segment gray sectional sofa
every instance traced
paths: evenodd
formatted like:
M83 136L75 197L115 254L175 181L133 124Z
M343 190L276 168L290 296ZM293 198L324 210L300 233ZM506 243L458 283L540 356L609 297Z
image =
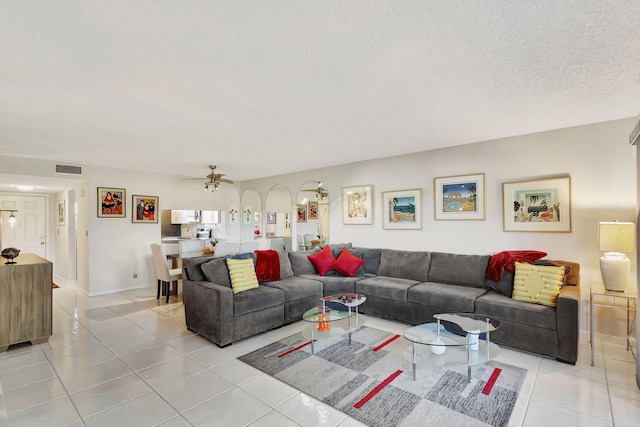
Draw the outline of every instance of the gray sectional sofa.
M576 364L579 327L579 265L571 262L554 261L569 268L566 283L560 294L556 308L512 300L511 295L514 274L505 270L499 283L484 278L491 255L465 255L445 253L361 248L348 248L354 255L366 261L353 278L332 271L323 276L318 275L306 252L279 252L281 280L261 283L258 288L233 295L225 258L192 258L183 270L183 296L187 328L221 346L225 346L243 338L300 320L305 311L317 305L319 297L335 294L356 292L366 295L367 299L360 307L360 313L416 324L433 322L433 314L451 312L479 313L498 319L502 326L491 335L492 341L502 345L549 356L567 363ZM342 249L342 244L331 247L336 257Z

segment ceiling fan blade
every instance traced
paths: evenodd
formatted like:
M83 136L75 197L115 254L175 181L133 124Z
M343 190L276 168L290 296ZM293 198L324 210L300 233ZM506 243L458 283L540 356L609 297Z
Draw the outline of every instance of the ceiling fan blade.
M223 179L218 179L219 182L223 182L226 183L231 184L235 183L231 180L222 178Z

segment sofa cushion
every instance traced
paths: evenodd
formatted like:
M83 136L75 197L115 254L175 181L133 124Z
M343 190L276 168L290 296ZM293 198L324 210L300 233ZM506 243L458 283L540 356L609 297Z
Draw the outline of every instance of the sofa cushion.
M443 312L464 312L473 313L475 305L475 300L486 292L486 288L480 288L439 283L429 282L415 285L408 290L407 299L410 302L442 309Z
M280 268L280 278L282 279L294 276L290 259L288 255L288 251L283 250L278 251L279 256Z
M349 277L355 277L357 271L360 270L365 261L360 258L352 253L347 248L343 248L338 256L335 260L329 267L331 269L337 271L342 274Z
M486 288L494 291L510 298L512 297L513 289L514 273L504 270L502 273L501 282L495 282L487 278L485 284Z
M279 289L284 292L284 301L287 302L305 298L312 296L317 296L319 300L322 296L322 282L301 277L292 276L294 277L285 278L278 281L263 282L261 286L267 286Z
M558 295L563 284L565 267L563 266L548 266L534 265L516 262L515 267L516 268L514 280L513 299L519 301L545 305L551 307L556 307Z
M429 271L429 282L443 283L481 288L485 288L485 276L488 264L491 257L488 255L484 256L480 255L465 255L434 252L431 255L431 259Z
M501 320L527 325L534 325L537 327L556 330L556 311L554 308L541 305L528 303L514 300L492 291L487 291L487 293L477 298L475 304L475 313L482 314Z
M379 270L381 253L381 249L369 249L361 248L361 257L365 262L363 268L364 273L369 274L373 274L377 275Z
M284 293L282 290L266 286L259 286L259 287L243 292L234 295L233 300L233 316L236 317L284 304Z
M311 252L299 251L297 252L288 252L288 255L294 275L299 276L306 274L316 274L316 270L314 266L308 258Z
M333 253L328 245L321 250L317 253L313 255L309 255L308 257L311 262L314 266L316 270L319 275L324 276L328 271L332 270L331 265L335 260Z
M210 257L197 257L195 258L190 258L186 264L187 273L188 275L188 279L194 281L202 281L207 279L203 272L201 266L206 263L213 259Z
M321 282L323 286L322 290L323 296L333 295L343 293L355 293L355 283L361 280L361 276L356 277L336 276L320 276L316 274L311 275L304 275L300 277Z
M379 276L384 276L412 280L416 282L424 282L428 281L429 263L431 254L427 252L410 251L386 249L381 249L380 264L378 271Z
M356 292L369 296L373 296L403 302L407 302L407 290L413 286L419 283L418 281L394 277L380 276L370 278L361 280L356 282Z
M252 259L229 259L226 260L228 266L230 279L234 295L235 294L259 287L257 276L256 278L255 266Z
M207 281L231 288L231 284L228 267L225 258L214 258L207 262L202 264L201 267L203 273Z

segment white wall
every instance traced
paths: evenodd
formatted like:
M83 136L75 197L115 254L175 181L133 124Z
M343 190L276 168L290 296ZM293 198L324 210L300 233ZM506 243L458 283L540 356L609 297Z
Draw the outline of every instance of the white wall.
M591 282L600 280L597 244L597 222L603 220L635 221L636 213L636 148L628 146L628 135L634 124L633 118L466 145L462 146L352 164L243 182L243 188L255 188L261 193L276 183L285 184L294 195L306 180L323 180L331 201L330 242L352 242L359 246L481 254L489 254L504 250L531 249L546 251L549 258L571 260L581 263L581 288L582 296L581 329L587 330L588 289ZM572 233L504 232L502 214L502 183L559 175L570 174L572 187ZM434 221L434 177L484 173L486 194L486 221ZM423 224L421 230L383 230L382 225L381 191L413 189L423 189ZM343 186L374 185L373 225L343 225L340 194ZM606 313L619 320L598 326L600 332L621 334L624 329L623 313ZM635 278L636 261L632 265Z

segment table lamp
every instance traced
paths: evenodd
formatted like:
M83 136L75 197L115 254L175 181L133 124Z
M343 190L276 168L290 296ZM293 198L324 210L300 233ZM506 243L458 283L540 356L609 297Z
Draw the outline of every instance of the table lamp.
M630 273L630 261L624 253L632 253L635 249L635 224L628 222L619 222L599 222L599 250L606 253L600 258L600 267L605 289L612 291L625 291L627 286Z

